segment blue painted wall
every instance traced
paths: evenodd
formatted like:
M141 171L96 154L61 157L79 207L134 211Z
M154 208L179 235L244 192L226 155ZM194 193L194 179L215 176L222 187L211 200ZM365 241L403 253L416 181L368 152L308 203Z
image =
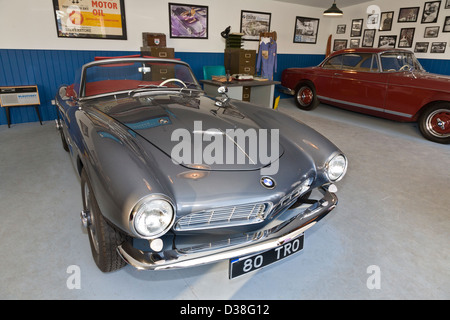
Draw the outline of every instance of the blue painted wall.
M51 101L54 97L58 87L62 84L69 84L73 82L75 72L82 65L93 60L97 56L117 56L139 54L135 51L89 51L67 50L33 50L11 49L0 49L0 86L29 85L37 84L41 103L40 110L43 121L54 120L56 116L55 107L51 105ZM174 56L190 64L197 78L202 80L203 76L202 65L223 65L224 53L202 53L176 52ZM274 76L274 80L280 80L282 70L289 67L305 67L319 64L326 56L318 54L314 55L306 54L278 54L278 71ZM16 107L10 109L11 119L11 124L39 121L33 107ZM420 59L421 63L427 71L441 74L450 75L450 60ZM0 110L0 125L7 124L6 114L4 110Z

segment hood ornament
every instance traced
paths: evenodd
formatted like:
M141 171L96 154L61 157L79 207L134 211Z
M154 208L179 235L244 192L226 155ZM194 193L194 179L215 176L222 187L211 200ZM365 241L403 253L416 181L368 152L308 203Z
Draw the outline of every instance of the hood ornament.
M228 92L228 88L226 86L222 86L218 88L218 93L222 94L222 96L220 97L216 97L215 100L215 106L220 107L227 107L230 99L228 95L226 93Z

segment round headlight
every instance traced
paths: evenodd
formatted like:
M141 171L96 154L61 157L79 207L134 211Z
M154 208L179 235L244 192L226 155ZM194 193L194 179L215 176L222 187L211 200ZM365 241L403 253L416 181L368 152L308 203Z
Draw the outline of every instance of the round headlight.
M345 175L347 167L347 159L341 154L339 154L335 156L328 162L326 169L327 167L327 174L330 181L335 182L339 180Z
M173 224L174 220L174 211L172 205L167 201L163 199L145 199L138 203L133 211L133 223L135 231L141 236L145 238L155 238L161 236L169 230Z

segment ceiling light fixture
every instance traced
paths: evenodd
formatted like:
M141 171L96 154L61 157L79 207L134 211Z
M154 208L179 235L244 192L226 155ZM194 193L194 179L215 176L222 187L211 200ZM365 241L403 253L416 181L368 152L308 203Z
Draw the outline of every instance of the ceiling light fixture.
M328 9L324 11L323 15L330 16L341 16L343 15L343 11L342 11L338 8L337 7L334 0L334 2L333 5Z

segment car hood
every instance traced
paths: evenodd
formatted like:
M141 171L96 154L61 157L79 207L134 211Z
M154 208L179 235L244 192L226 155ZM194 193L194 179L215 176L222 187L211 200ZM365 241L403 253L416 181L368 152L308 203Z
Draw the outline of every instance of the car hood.
M397 73L393 74L390 80L390 84L406 85L406 84L422 88L426 88L434 90L438 90L446 92L450 92L450 76L443 75L425 72L412 71L414 72L409 72Z
M267 149L263 151L272 161L278 159L285 152L280 143L272 149L271 131L267 129L267 124L260 119L256 120L252 119L241 110L232 101L227 108L220 108L214 105L214 100L202 94L191 94L169 93L163 94L145 93L136 98L128 97L112 100L98 101L94 106L128 128L133 135L140 135L163 152L175 162L194 169L221 170L256 170L268 165L267 160L261 160L255 149L259 142L266 141ZM262 135L260 130L266 131L267 137Z

